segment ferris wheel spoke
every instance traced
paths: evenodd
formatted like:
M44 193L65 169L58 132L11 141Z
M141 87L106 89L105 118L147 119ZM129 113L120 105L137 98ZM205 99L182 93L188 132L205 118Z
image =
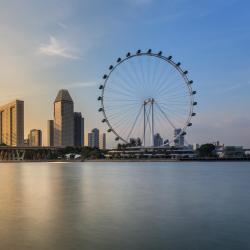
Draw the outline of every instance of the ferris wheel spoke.
M134 99L113 99L111 100L106 100L105 103L114 104L115 105L117 103L123 103L124 106L124 103L139 103L139 101Z
M119 107L124 108L125 105L125 107L128 106L137 106L141 104L140 102L130 101L124 101L118 102L114 101L116 102L110 101L112 102L107 102L105 103L105 107L108 107L112 109L113 108Z
M131 95L132 92L133 94L133 90L132 86L131 86L125 82L121 81L123 80L118 79L117 75L116 77L115 75L112 80L113 81L111 85L113 86L108 90L112 90L122 93L126 93L130 95ZM107 86L107 90L108 88L110 86Z
M138 113L132 126L130 131L129 132L128 136L127 136L126 140L128 140L132 133L134 129L139 117L141 114L143 107L143 105L142 105Z
M158 133L162 136L163 142L164 144L164 141L168 139L168 141L171 137L171 134L173 134L173 130L172 126L165 122L165 118L163 119L160 115L156 115L156 119L155 124L157 124L156 129L155 127L155 131L156 133L154 134ZM156 111L160 112L157 110L156 110Z
M179 86L177 84L176 86L177 80L177 75L172 76L171 78L169 77L165 79L162 80L164 81L162 81L159 89L158 90L158 94L161 95L163 93L168 92L166 93L170 92L170 90L175 88ZM165 81L165 85L164 83Z
M164 78L162 80L160 83L160 87L159 92L160 93L165 90L168 90L176 86L179 86L179 78L180 80L181 78L179 74L178 72L177 74L176 68L172 68L175 69L173 73L173 70L171 76L170 74L168 75ZM165 83L163 82L167 83L167 85L162 83ZM178 85L176 85L177 83ZM181 87L181 84L180 85Z
M185 114L189 112L189 108L188 110L187 107L183 106L178 106L174 104L175 105L170 105L163 103L162 102L161 107L168 110L178 110L178 112L182 111L184 112L185 110Z
M156 86L157 86L157 88L158 94L162 92L164 89L169 87L170 85L169 81L170 83L171 81L169 80L171 80L175 77L177 76L174 68L171 68L168 73L166 72L164 72L164 73L160 79L159 80ZM167 85L162 83L164 83L164 82L169 84L166 86Z
M106 114L106 115L108 119L113 119L119 116L119 117L123 117L128 113L134 110L134 107L130 107L125 110L118 109L120 110L116 112L113 111L108 109L106 109L106 112L105 110ZM110 112L112 111L112 113Z
M133 94L134 90L134 84L133 80L129 79L128 79L125 77L124 76L121 72L117 72L115 76L114 74L114 79L117 79L117 84L115 84L113 85L114 89L116 89L120 88L125 90L130 93L132 92ZM127 74L126 74L127 76L129 75ZM120 80L121 78L121 82ZM124 83L126 84L123 84Z
M158 59L154 65L153 63L153 71L152 69L153 73L152 80L151 82L152 86L152 92L155 93L155 83L158 70L159 66L159 61Z
M158 65L157 62L159 63L159 60L155 61L155 58L153 57L149 57L150 64L149 62L150 67L149 74L150 72L149 79L149 88L151 93L153 94L154 92L154 80Z
M134 91L137 86L138 88L138 82L135 75L132 73L131 67L130 63L126 63L128 64L124 67L125 72L126 70L126 75L129 77L130 81L132 84L132 88Z
M160 93L165 93L165 92L169 93L171 91L176 91L180 90L183 91L183 83L181 83L177 78L175 82L171 82L171 83L166 81L167 85L167 86L163 84L163 88L160 89Z
M129 67L131 71L132 73L133 71L133 75L135 80L135 86L139 88L140 89L141 89L142 83L140 77L139 78L139 74L140 73L136 72L136 68L137 70L138 72L138 69L137 69L135 64L134 65L135 61L134 59L129 65Z
M168 114L171 115L172 119L175 119L175 121L181 124L186 121L186 115L184 116L179 115L179 112L174 111L176 110L170 109L165 107L165 109L167 109Z
M159 94L159 96L162 96L169 95L170 92L172 96L173 95L176 94L180 92L184 93L183 92L183 86L179 85L173 85L169 87L166 87L164 90L163 88ZM189 93L187 90L187 94Z
M125 85L120 82L116 81L115 80L113 84L112 82L112 87L107 86L106 91L107 92L113 92L121 95L134 96L134 94L133 89L128 87L125 83Z
M191 103L188 101L184 101L180 99L176 99L174 100L166 99L168 100L160 101L156 101L161 105L163 105L170 106L168 105L172 106L171 105L179 107L183 107L187 108L185 107Z
M163 111L158 103L156 103L156 106L161 112L167 120L172 127L175 128L174 124L172 123L167 114Z
M130 72L130 70L128 68L128 64L130 64L127 60L124 65L124 72L120 71L118 71L119 75L122 76L123 80L128 84L128 87L129 85L131 89L133 89L136 82L134 78Z
M154 90L156 94L156 95L160 93L161 93L162 85L163 80L165 77L166 72L164 72L158 80L157 78L155 85ZM166 84L163 85L166 87ZM170 70L169 75L171 72Z
M139 65L140 63L139 67L140 65L140 71L142 79L142 87L144 82L145 85L146 80L145 76L146 78L143 65L142 60L139 60Z
M120 92L113 89L111 90L111 89L107 91L109 91L109 95L112 96L114 94L124 98L125 97L130 98L128 99L135 98L134 93L129 94L124 92ZM108 98L107 94L105 97Z
M123 118L127 115L128 115L132 114L131 115L135 112L135 108L139 105L135 106L131 106L117 109L118 110L111 109L107 109L107 113L108 113L110 119L117 118L117 117L119 118Z
M159 100L161 98L167 99L176 98L180 97L178 98L183 98L187 97L185 98L190 98L190 94L189 93L185 93L181 92L183 93L177 92L173 92L175 93L163 93L159 96Z

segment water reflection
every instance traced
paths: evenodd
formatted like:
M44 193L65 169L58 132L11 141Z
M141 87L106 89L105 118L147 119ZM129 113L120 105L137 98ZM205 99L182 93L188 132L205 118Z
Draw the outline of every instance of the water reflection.
M70 164L34 163L0 165L0 249L89 249L228 249L250 249L250 242L247 235L250 230L250 219L249 215L250 203L250 167L249 163L241 163L237 166L233 163L220 163L216 164L202 163L143 163L74 163Z

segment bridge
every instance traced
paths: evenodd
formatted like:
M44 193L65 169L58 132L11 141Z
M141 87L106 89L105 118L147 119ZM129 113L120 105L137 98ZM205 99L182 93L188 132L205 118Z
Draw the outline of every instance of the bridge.
M7 160L13 161L34 160L44 160L51 159L53 155L54 156L60 153L64 148L60 147L37 147L21 146L17 147L9 146L0 146L0 161L9 161Z

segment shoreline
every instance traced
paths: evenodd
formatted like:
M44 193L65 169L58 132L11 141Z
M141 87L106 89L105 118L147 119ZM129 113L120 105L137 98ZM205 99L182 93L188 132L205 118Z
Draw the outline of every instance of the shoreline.
M16 160L0 160L0 164L3 163L38 163L42 162L61 163L76 163L83 162L81 163L88 162L250 162L250 158L241 158L243 159L238 158L234 158L216 159L212 159L206 158L208 159L113 159L115 160L107 159L97 159L77 160L20 160L22 161Z

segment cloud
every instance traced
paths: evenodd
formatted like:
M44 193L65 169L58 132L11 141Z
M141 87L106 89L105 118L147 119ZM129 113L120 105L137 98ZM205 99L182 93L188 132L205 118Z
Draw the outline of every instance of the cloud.
M225 88L221 91L221 93L225 93L233 91L244 88L250 86L250 83L246 83L248 82L245 83L241 83L229 86Z
M71 59L79 59L79 57L70 52L69 49L68 49L61 44L55 37L52 36L51 35L49 44L41 44L38 51L39 51L39 53L44 55L56 57L61 57Z
M59 22L57 23L59 27L63 29L67 29L67 25L61 22Z
M88 82L78 82L72 83L68 85L65 86L65 87L70 89L74 88L78 88L91 87L97 87L98 84L96 83L98 82L92 81Z
M137 6L140 5L148 5L152 3L154 1L152 0L125 0L130 4L132 4Z

